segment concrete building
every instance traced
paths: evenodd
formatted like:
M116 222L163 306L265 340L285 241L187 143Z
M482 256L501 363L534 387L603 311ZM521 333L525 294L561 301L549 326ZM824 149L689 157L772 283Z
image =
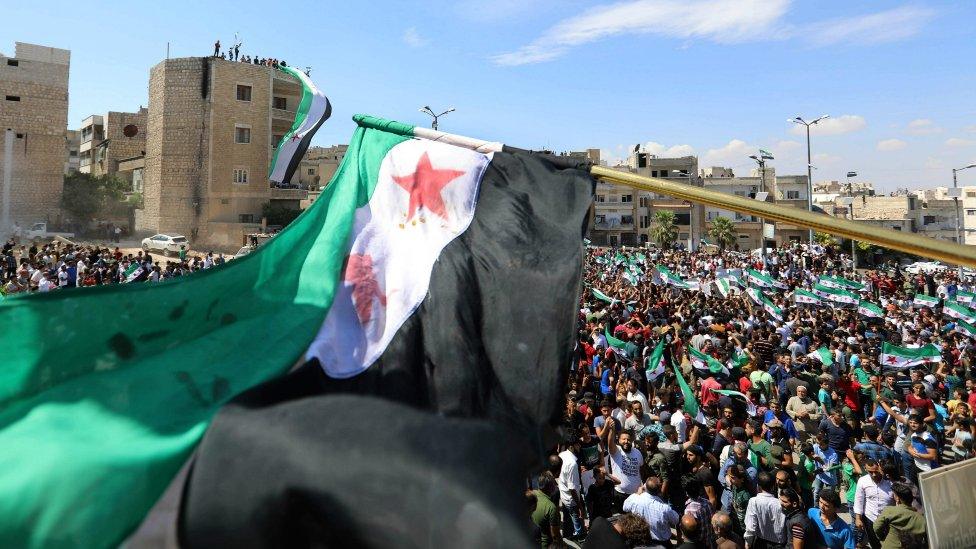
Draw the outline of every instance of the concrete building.
M639 245L647 242L649 238L648 232L653 224L653 217L656 211L667 210L674 212L678 231L678 242L686 246L697 247L701 234L702 209L701 205L627 187L598 182L596 192L593 223L590 233L591 242L598 245ZM636 151L628 160L628 164L614 168L646 176L664 178L687 182L700 186L702 182L698 174L698 157L691 156L676 158L658 158L645 152ZM596 159L599 163L599 149L588 149L596 152Z
M724 217L733 221L737 235L736 245L742 250L751 250L761 246L761 224L759 218L711 206L704 206L704 213L705 224L704 229L706 235L716 217ZM741 197L755 198L760 188L760 177L736 177L731 168L717 167L710 167L702 170L704 188Z
M275 145L292 126L302 90L297 80L281 71L264 66L235 62L209 57L166 59L150 70L144 186L144 208L136 213L136 230L181 234L188 237L193 245L227 249L239 246L245 234L259 230L264 207L273 201L297 210L308 191L298 189L272 188L268 179L269 167Z
M66 130L65 137L65 143L67 159L65 163L64 174L68 175L79 171L80 163L80 157L79 153L80 145L80 131L76 130Z
M335 145L328 147L309 147L300 164L297 175L298 179L297 183L304 189L314 190L323 188L332 178L345 155L348 145Z
M808 179L806 175L795 175L775 176L775 168L767 168L767 177L771 177L772 200L779 205L804 210L808 209ZM809 240L809 230L795 225L784 223L777 223L775 229L775 239L777 246L781 246L799 242L805 242ZM767 184L767 189L771 188Z
M141 175L133 172L141 169L138 162L133 163L134 159L145 158L148 109L141 107L137 112L119 112L111 111L104 115L91 115L84 119L79 130L81 135L79 171L97 176L109 175L118 177L132 183L134 179L141 179Z
M67 50L16 42L14 55L10 56L0 53L0 230L18 223L23 226L38 221L45 221L55 224L60 223L60 204L63 187L63 180L70 148L66 143L70 54Z

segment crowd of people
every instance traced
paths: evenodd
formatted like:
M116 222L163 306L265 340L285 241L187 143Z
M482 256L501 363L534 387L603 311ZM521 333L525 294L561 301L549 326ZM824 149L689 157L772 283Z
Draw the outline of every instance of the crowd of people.
M155 282L180 277L193 272L224 264L226 260L223 255L210 252L201 257L188 254L186 248L182 249L174 260L167 258L158 259L147 252L123 254L119 247L112 248L95 245L81 245L59 240L44 244L32 243L18 244L15 239L10 239L3 245L0 261L2 272L0 279L0 292L4 295L32 292L45 292L90 286L138 282Z
M287 64L285 60L281 60L274 58L264 58L256 56L246 55L240 55L240 49L243 44L238 42L224 50L221 49L221 43L219 39L214 43L214 51L212 57L219 58L230 61L239 62L257 65L262 65L275 68L285 67ZM307 75L309 70L305 70Z
M954 270L912 276L893 265L886 271L852 271L849 257L827 247L796 245L761 257L736 252L587 249L575 355L570 368L560 446L553 449L546 471L530 481L525 500L541 547L561 547L567 539L586 547L760 548L764 547L919 548L928 546L918 474L973 457L976 349L972 336L946 307L971 303L972 281L959 281ZM904 349L939 348L938 356L920 361L883 361L882 342ZM834 301L822 288L831 281L847 283L843 296L857 295L855 303Z

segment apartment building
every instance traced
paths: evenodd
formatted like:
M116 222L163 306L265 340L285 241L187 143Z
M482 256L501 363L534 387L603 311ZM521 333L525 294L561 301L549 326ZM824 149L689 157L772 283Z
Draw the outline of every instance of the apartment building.
M66 161L63 174L68 175L79 171L80 165L80 156L79 152L80 146L80 131L68 129L65 133Z
M13 57L0 52L0 230L5 230L17 223L22 226L38 221L59 222L64 173L69 162L70 147L67 134L68 86L70 55L69 50L16 42Z
M265 66L206 57L168 59L157 64L150 72L144 183L144 208L136 213L136 230L185 234L194 245L229 248L240 244L244 235L259 229L264 207L272 201L297 210L308 191L295 188L271 188L268 175L274 148L293 123L302 92L300 82L281 71Z
M301 162L297 173L298 183L302 189L316 190L322 188L332 179L347 151L348 145L334 145L329 147L309 147Z
M122 112L110 111L104 115L92 115L85 118L79 129L81 140L79 151L79 171L97 176L109 175L121 178L132 184L134 178L137 182L142 178L141 172L146 150L147 121L148 109L141 106L137 112Z
M736 231L736 246L742 250L751 250L762 246L762 226L759 218L712 206L704 206L704 229L706 236L711 228L713 222L717 217L722 217L732 220ZM719 167L710 167L702 170L703 186L707 189L741 197L756 198L762 187L760 177L736 177L731 168Z

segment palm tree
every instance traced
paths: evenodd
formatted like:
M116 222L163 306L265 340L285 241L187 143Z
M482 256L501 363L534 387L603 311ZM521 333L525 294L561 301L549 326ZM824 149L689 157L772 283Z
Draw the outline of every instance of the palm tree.
M708 234L712 238L722 251L736 242L737 234L733 222L728 218L719 216L712 220Z
M654 215L654 220L655 224L649 231L650 238L654 241L663 249L671 249L678 236L678 229L675 223L675 213L669 210L658 210Z

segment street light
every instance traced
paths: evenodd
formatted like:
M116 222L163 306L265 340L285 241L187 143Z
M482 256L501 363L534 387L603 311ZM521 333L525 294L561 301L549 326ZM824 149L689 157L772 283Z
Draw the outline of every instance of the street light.
M806 126L807 151L808 155L808 196L807 201L808 211L812 213L812 161L810 139L810 126L814 125L825 119L829 118L829 115L824 115L809 122L805 121L802 117L798 116L787 121L789 122ZM813 230L809 230L809 241L812 246L813 240Z
M455 111L454 106L445 111L439 114L435 114L433 110L429 106L425 106L418 110L423 113L427 114L433 118L431 129L438 130L438 118L447 114Z
M694 213L695 207L693 203L689 202L689 241L690 239L689 248L692 252L696 250L694 230L695 226ZM690 185L692 182L692 177L690 169L686 170L672 169L668 171L671 175L667 177L687 177Z
M853 199L851 177L857 177L857 172L853 171L849 171L846 173L847 183L847 193L849 201L849 206L850 218L853 222L854 216ZM851 242L852 266L853 271L856 275L856 254L855 241L852 237Z
M761 149L760 150L758 155L751 155L748 157L752 159L758 164L760 171L760 192L765 193L765 164L766 160L774 160L773 156L769 153ZM763 260L764 264L766 260L766 247L765 226L765 222L764 218L760 218L760 229L761 247ZM763 200L765 200L765 194L762 194Z
M960 227L960 215L959 198L958 195L953 197L955 204L955 224L956 242L960 243L964 243L961 238ZM958 189L957 176L957 172L972 168L976 168L976 164L971 164L961 168L952 168L953 180L953 188ZM959 267L958 275L961 283L962 279L962 266Z

